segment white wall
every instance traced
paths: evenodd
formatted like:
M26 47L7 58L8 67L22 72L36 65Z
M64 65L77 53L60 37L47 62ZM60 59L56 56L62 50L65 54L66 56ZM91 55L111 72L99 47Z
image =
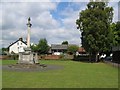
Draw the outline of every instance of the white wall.
M13 52L12 51L17 54L20 52L24 52L24 49L22 49L28 46L21 41L19 41L13 44L13 45L9 47L9 53Z

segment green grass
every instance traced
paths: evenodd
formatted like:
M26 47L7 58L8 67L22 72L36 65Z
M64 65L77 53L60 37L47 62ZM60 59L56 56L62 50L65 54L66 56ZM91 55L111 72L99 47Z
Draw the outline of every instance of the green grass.
M49 61L41 60L40 63L48 65L49 64L57 65L61 65L65 68L57 70L51 70L43 72L21 72L3 71L2 73L2 77L3 81L2 82L3 88L118 88L118 69L114 67L107 65L103 63L86 63L71 61ZM12 61L8 60L2 62L3 65L8 64L14 64L18 61L11 60Z

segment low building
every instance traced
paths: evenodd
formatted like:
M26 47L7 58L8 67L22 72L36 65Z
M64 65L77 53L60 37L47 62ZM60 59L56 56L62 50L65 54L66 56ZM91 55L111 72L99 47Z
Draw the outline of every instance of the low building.
M80 54L85 54L86 52L84 48L83 47L79 47L78 52Z
M79 54L81 56L85 56L89 55L83 47L79 47L78 51L76 53L77 57Z
M8 46L9 49L9 53L12 54L18 54L20 52L24 52L24 48L28 47L27 46L26 42L24 42L22 38L19 38L19 39Z
M60 55L62 53L66 52L68 47L68 45L55 44L52 44L51 46L51 50L50 50L52 54Z

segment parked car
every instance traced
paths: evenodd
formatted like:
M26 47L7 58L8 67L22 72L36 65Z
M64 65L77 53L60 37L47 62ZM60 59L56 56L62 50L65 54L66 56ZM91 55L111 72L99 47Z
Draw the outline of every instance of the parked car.
M53 55L61 55L61 52L54 52Z

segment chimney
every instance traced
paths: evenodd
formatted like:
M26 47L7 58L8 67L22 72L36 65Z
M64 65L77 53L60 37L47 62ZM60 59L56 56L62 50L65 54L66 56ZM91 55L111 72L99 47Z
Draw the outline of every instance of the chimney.
M21 38L19 38L20 41L24 41L23 40L22 36Z

